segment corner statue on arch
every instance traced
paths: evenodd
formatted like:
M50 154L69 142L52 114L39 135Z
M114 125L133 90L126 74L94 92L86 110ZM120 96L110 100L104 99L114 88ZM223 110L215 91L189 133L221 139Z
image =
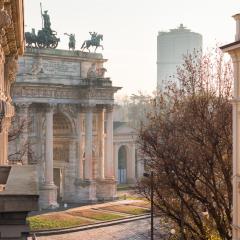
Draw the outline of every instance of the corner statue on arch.
M26 45L27 47L44 48L50 48L54 49L57 48L59 41L60 43L60 38L57 38L57 32L51 29L51 24L50 17L47 10L45 10L43 14L42 10L42 6L40 2L41 13L42 21L42 29L38 31L38 33L36 36L35 30L33 27L32 32L27 32L25 33Z

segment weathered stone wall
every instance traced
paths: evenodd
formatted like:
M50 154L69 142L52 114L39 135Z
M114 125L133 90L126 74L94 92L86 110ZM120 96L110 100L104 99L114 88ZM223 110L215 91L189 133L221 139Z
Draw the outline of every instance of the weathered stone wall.
M8 1L0 0L0 165L6 165L8 162L8 134L12 118L14 114L14 108L12 104L12 99L10 93L11 87L15 80L17 69L17 63L18 55L23 53L24 45L24 39L23 34L24 30L23 21L23 0L12 0Z

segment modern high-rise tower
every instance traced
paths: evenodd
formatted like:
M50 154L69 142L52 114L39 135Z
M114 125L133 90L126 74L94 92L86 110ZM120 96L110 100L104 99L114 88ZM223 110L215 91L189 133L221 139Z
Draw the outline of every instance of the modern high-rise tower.
M157 83L158 89L163 89L170 77L177 73L176 72L177 67L183 63L183 55L191 53L194 49L198 50L202 50L202 38L201 34L193 32L183 26L183 24L179 24L181 25L176 29L172 29L168 32L158 32L157 41Z

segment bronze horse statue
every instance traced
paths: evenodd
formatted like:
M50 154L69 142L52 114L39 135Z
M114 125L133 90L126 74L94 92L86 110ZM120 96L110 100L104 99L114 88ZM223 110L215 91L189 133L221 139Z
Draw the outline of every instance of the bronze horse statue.
M102 45L101 46L100 41L104 40L103 39L103 35L102 34L92 33L90 31L91 38L92 36L91 40L87 40L83 42L81 49L82 51L86 48L90 53L89 47L91 46L95 47L94 53L95 51L96 53L97 48L100 47L102 48L102 51L104 49Z
M33 47L33 43L35 48L37 47L37 40L38 40L37 36L35 32L35 30L33 27L32 32L27 32L26 31L25 36L27 47Z

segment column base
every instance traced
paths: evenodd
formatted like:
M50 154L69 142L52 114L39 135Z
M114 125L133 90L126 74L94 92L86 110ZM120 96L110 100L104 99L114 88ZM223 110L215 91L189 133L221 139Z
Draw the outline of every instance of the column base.
M76 193L74 201L76 203L95 203L97 202L96 193L96 181L92 180L88 180L76 179L74 185L75 183Z
M98 200L103 201L110 201L118 199L117 194L117 181L114 179L97 179L97 183L96 194Z
M44 185L40 186L39 193L40 194L39 199L39 203L40 209L55 209L59 207L59 204L57 202L57 187L53 184L42 184Z

